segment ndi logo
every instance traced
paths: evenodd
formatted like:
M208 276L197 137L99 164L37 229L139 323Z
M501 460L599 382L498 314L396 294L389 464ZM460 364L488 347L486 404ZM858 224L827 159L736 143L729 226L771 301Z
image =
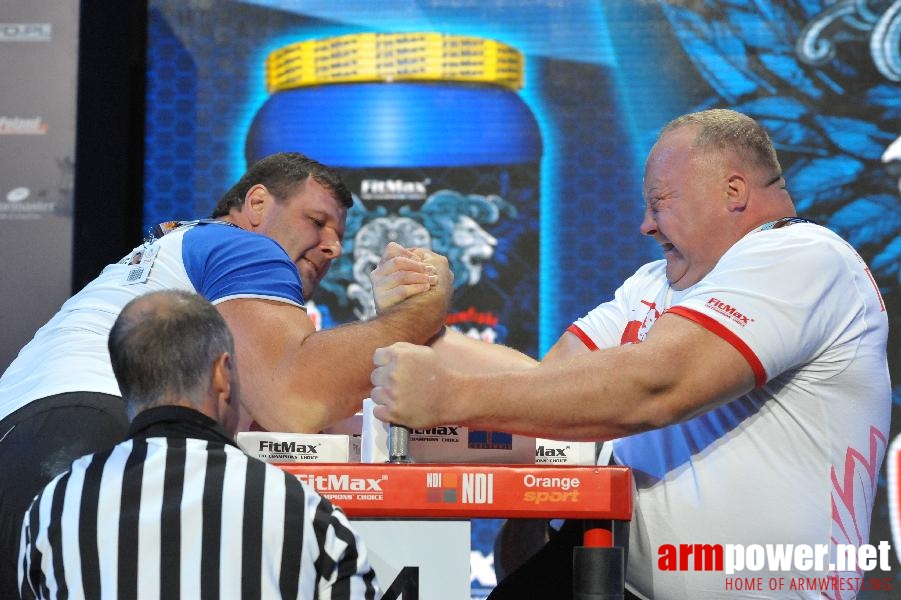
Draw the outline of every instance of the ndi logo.
M464 473L462 476L462 503L487 504L493 504L494 489L493 474L489 473Z
M493 504L494 496L494 473L464 473L460 474L449 472L429 472L426 478L427 502L452 503L460 502L466 504Z

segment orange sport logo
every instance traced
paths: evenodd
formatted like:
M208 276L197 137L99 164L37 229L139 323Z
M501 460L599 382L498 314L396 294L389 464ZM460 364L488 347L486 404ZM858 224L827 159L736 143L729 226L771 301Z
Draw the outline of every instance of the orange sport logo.
M553 503L579 502L579 489L582 482L578 477L541 477L530 473L523 477L523 486L529 489L523 494L523 502L537 504Z

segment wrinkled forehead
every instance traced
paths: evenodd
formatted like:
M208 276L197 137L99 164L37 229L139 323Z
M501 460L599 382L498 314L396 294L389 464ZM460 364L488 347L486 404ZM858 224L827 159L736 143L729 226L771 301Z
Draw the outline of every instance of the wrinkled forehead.
M310 177L302 182L293 189L288 199L291 202L299 204L304 208L321 210L326 211L336 216L341 215L344 219L347 214L347 208L340 199L338 195L332 189Z
M643 188L645 192L661 185L676 176L689 174L695 169L699 152L691 146L695 136L681 130L677 130L664 135L655 143L648 155L645 165Z
M695 141L697 138L697 126L684 126L663 133L659 136L650 151L646 163L646 169L653 163L658 163L664 160L671 160L675 157L687 157L695 154L699 151L695 146Z

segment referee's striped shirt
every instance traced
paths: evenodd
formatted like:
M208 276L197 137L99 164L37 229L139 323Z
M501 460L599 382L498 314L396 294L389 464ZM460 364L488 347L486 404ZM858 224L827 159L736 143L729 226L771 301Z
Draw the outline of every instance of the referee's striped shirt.
M86 456L74 462L70 471L57 477L36 497L23 522L19 560L20 591L23 598L154 599L207 599L232 598L375 599L379 590L361 542L342 513L327 500L286 472L245 455L212 420L187 408L160 407L139 414L134 423L149 413L179 416L178 429L191 429L188 434L132 438L105 452ZM194 414L184 428L184 410Z

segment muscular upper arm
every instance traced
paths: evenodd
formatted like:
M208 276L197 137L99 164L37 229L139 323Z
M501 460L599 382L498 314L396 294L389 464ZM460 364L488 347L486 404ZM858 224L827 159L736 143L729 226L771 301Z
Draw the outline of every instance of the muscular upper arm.
M735 399L752 390L755 382L753 370L742 354L728 342L691 320L674 314L665 313L656 321L643 342L588 351L575 336L565 333L538 368L455 379L453 383L460 391L448 412L453 420L471 426L560 439L606 440L631 435L681 422ZM492 402L485 402L484 390L491 390Z
M591 351L579 337L567 331L566 331L549 350L542 360L542 363L552 363L559 360L571 358L582 354L586 354Z
M371 392L372 357L376 349L396 342L425 343L443 323L450 291L450 278L442 276L442 269L438 269L439 282L427 291L405 299L373 319L345 324L317 332L303 309L286 303L259 299L233 299L217 305L233 331L243 405L261 427L275 431L316 432L359 411L363 401Z
M292 390L288 389L293 378L293 369L302 369L303 365L292 364L289 360L307 337L315 331L315 327L303 309L291 304L271 300L242 298L229 300L215 305L231 330L235 343L235 351L242 405L255 420L265 422L279 422L285 415L281 413L295 409L296 402L281 402ZM315 406L297 407L298 412L302 409L315 411Z
M565 332L541 361L548 367L576 365L596 376L595 384L597 390L610 390L616 398L607 398L618 406L619 416L607 414L600 419L610 425L612 419L620 421L616 435L626 435L686 420L750 391L754 386L753 370L739 351L723 339L692 321L676 315L665 314L654 324L644 342L591 351L577 335ZM593 375L586 373L586 382Z
M688 419L751 391L755 385L754 372L744 356L732 344L693 321L674 314L664 314L655 323L644 342L633 346L637 363L646 372L640 375L655 399L649 406L660 414L663 421L660 426Z

